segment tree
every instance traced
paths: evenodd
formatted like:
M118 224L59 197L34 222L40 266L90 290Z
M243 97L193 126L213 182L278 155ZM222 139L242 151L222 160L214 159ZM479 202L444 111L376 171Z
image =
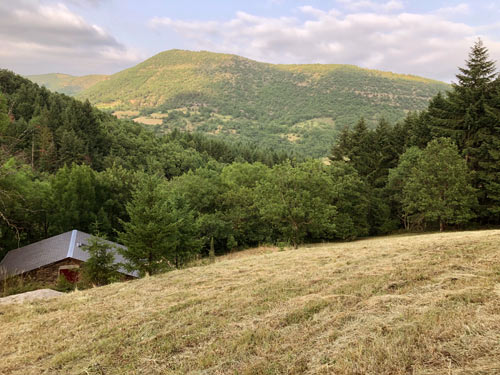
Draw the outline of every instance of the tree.
M10 122L8 115L7 102L6 98L3 96L1 92L0 93L0 135L2 135L5 133Z
M169 268L168 258L174 223L171 222L168 213L164 210L163 201L164 196L160 187L161 179L157 176L150 176L146 175L132 195L132 200L125 206L130 220L127 222L120 220L124 230L118 234L119 239L127 248L119 250L127 261L126 267L131 270L136 270L143 275L147 274L152 275Z
M405 151L400 157L397 167L390 170L386 189L390 197L390 200L393 207L393 212L400 220L406 230L410 230L410 225L415 223L410 221L407 212L403 208L403 189L409 178L412 172L412 168L417 164L417 162L422 155L422 150L416 146L412 146Z
M333 199L332 184L331 178L328 174L327 167L322 162L312 160L293 166L289 163L275 166L265 179L257 184L256 191L256 205L262 218L279 234L281 240L290 241L295 248L307 238L312 240L327 239L335 238L335 229L336 207L331 203Z
M260 163L248 164L250 163L234 163L225 167L221 174L221 180L225 187L222 197L223 201L223 210L224 214L231 226L231 233L237 246L254 246L264 242L270 237L270 228L260 217L256 204L256 196L255 189L258 183L266 179L271 169ZM228 246L228 251L233 249Z
M328 173L332 180L332 188L331 186L332 200L330 203L336 207L337 213L335 223L335 237L344 240L349 240L358 237L368 235L370 230L367 216L369 204L367 193L367 185L359 176L355 169L351 166L342 162L333 162L328 168Z
M106 285L118 279L119 277L118 268L119 270L119 264L115 264L114 251L116 251L116 247L104 240L100 234L98 236L89 237L88 244L81 247L84 251L88 252L90 256L84 264L83 267L83 278L85 281L98 286Z
M443 231L446 224L461 224L466 223L474 217L473 208L477 202L475 192L470 183L470 178L466 163L459 155L457 147L450 139L440 138L430 142L416 162L415 166L411 168L408 178L404 184L402 200L403 208L406 215L421 214L425 222L438 222L440 231Z
M99 208L96 198L96 173L89 166L72 164L71 167L65 166L59 170L51 179L52 199L51 204L52 208L50 213L52 229L55 233L59 233L77 228L83 231L90 231L91 225L96 221Z
M500 177L498 177L500 170L500 154L498 150L500 143L500 130L499 121L500 117L499 82L494 61L489 60L487 49L479 39L471 49L465 68L459 68L460 72L457 76L458 82L453 85L453 89L446 97L438 96L430 104L427 117L434 136L444 136L452 138L456 142L459 151L465 159L470 170L474 172L472 176L472 182L477 191L479 203L479 214L483 222L500 222Z
M132 270L136 270L143 275L147 274L152 275L172 268L181 266L200 251L201 243L199 239L199 229L194 214L181 195L169 195L162 178L157 176L146 175L132 195L132 200L127 204L126 208L130 221L126 222L122 220L123 232L118 232L119 239L127 248L118 250L127 261L126 267Z

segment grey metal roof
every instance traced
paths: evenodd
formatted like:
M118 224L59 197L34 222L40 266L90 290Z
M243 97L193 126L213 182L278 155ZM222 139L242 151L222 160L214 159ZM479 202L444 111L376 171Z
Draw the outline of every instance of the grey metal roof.
M90 255L81 247L86 245L91 235L77 230L73 230L20 248L10 251L0 263L0 280L34 270L44 266L70 258L86 262ZM125 263L125 259L120 254L114 251L115 263ZM137 272L129 272L120 268L120 272L128 275L138 277ZM112 245L119 248L126 248L123 246L109 241L105 241Z

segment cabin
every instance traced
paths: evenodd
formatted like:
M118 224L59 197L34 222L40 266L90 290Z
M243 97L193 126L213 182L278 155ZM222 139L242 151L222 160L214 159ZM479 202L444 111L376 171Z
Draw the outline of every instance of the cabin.
M79 270L81 265L89 258L89 254L81 248L86 245L91 235L77 230L73 230L11 251L10 251L0 263L0 280L20 275L44 283L55 283L61 275L71 282L77 282L80 273ZM139 275L135 272L129 272L121 267L119 271L125 279L135 278ZM115 258L115 263L124 263L125 261L121 254L113 250ZM124 248L124 246L108 241L104 241L109 243L110 247Z

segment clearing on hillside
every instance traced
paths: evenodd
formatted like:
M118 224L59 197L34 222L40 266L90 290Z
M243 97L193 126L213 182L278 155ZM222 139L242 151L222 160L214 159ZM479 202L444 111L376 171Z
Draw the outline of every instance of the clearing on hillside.
M293 250L227 258L213 264L173 272L159 276L66 295L57 300L0 306L0 373L5 374L353 374L500 374L500 230L387 237L353 242L312 246Z

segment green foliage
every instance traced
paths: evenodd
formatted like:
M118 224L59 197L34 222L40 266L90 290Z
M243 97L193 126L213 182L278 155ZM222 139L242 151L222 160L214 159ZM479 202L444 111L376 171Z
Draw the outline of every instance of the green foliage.
M38 281L32 279L23 275L20 275L12 277L0 281L0 297L6 297L12 295L29 292L47 287L48 286Z
M88 241L88 244L82 247L83 250L89 253L90 257L86 261L83 266L82 273L83 281L89 284L99 286L106 285L112 282L119 280L119 265L114 262L115 259L114 254L117 248L101 238L96 236L91 236Z
M69 281L68 281L64 275L59 275L55 286L54 289L60 292L64 292L65 293L70 292L75 290L77 286L76 284Z
M274 149L289 150L313 157L325 156L339 129L354 123L361 117L365 117L369 124L373 125L382 117L394 122L403 119L407 110L424 110L429 99L438 92L450 88L446 84L417 77L392 74L343 65L274 65L256 62L237 56L203 52L194 52L173 50L161 53L136 66L113 75L78 94L79 98L87 98L102 108L117 110L132 109L141 110L145 116L158 111L166 115L161 126L163 131L177 129L189 131L194 129L226 138L252 141Z
M83 231L90 232L91 225L97 220L98 205L96 193L97 186L96 179L96 174L89 166L73 164L71 167L64 166L55 174L51 180L52 200L51 220L53 230L57 233L62 233L77 228Z
M46 204L46 200L49 194L49 187L47 183L38 179L30 168L12 157L5 161L1 161L0 168L0 260L9 248L16 247L24 241L36 237L36 233L40 231L44 231L46 218L45 214Z
M8 115L7 100L4 95L3 96L0 90L0 134L4 134L7 132L7 128L9 125L10 121Z
M465 68L460 68L460 72L457 76L458 81L446 97L439 96L434 99L429 107L427 118L433 135L451 137L456 143L461 154L465 157L468 167L473 173L473 185L477 190L477 196L479 201L478 212L482 223L500 223L500 154L499 150L500 142L500 129L498 125L500 118L500 93L498 76L494 62L489 60L488 53L481 40L478 40L471 49Z
M168 196L160 178L156 176L144 175L137 188L133 193L131 202L126 207L130 222L121 221L124 231L119 233L119 239L128 249L118 249L128 262L125 266L132 270L137 270L142 274L154 274L175 267L180 267L194 256L200 252L201 242L198 238L199 234L199 228L193 213L186 204L182 196Z
M403 208L403 189L409 178L412 172L412 168L415 166L422 155L422 150L415 146L414 146L407 149L404 154L403 153L399 159L399 163L397 167L389 171L387 186L387 190L391 198L395 213L400 220L406 230L411 229L412 222L408 219L408 213Z
M127 261L126 267L131 270L138 270L142 275L147 274L151 275L171 267L168 261L173 225L169 214L164 208L163 194L160 185L160 179L155 176L144 176L137 188L132 194L132 200L127 204L126 208L130 221L126 222L122 221L124 231L119 233L119 240L128 248L119 250Z
M469 181L469 173L465 161L460 157L456 145L449 139L443 138L431 141L418 157L415 164L410 170L403 186L402 197L403 210L407 216L419 215L428 223L439 222L441 232L446 224L459 224L466 223L474 217L473 208L476 203L474 191ZM414 150L405 159L404 168L412 157Z
M335 237L344 240L348 240L368 235L370 232L370 226L368 220L368 215L369 201L367 193L367 186L352 166L342 162L333 162L331 166L328 168L328 172L332 179L334 185L331 187L332 199L331 203L337 208L337 214L335 222Z
M258 184L256 190L257 201L256 205L262 218L270 223L279 234L281 239L291 242L295 248L303 242L306 237L313 239L324 239L333 238L335 234L335 226L336 208L331 202L332 182L328 175L327 167L320 162L310 161L298 165L294 167L289 163L274 167L268 178Z

